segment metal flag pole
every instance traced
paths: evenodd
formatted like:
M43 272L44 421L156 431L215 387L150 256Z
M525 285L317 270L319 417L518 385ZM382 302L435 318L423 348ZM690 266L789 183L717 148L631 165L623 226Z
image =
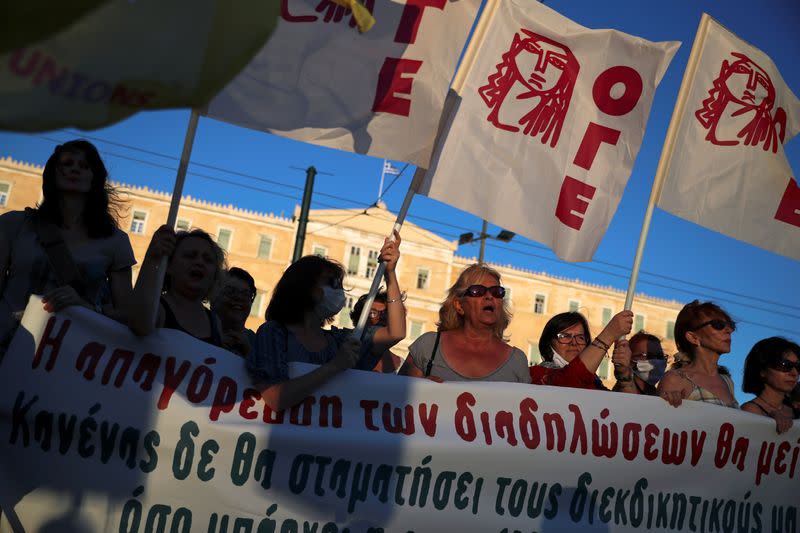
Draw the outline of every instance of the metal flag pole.
M703 13L686 67L679 92L667 132L657 168L642 227L634 260L624 306L625 311L631 309L647 237L654 209L660 197L665 177L668 173L680 121L686 106L689 90L695 77L699 62L699 57L705 41L709 23L711 19L707 14Z
M384 158L383 162L381 175L378 194L377 198L377 202L380 202L382 197L386 168L387 160L385 159Z
M434 145L434 147L439 145L444 127L448 121L458 99L467 75L473 64L478 50L485 39L486 32L499 4L499 0L487 0L476 26L473 36L468 45L460 65L456 72L444 104ZM385 265L382 261L378 266L369 292L354 330L354 337L360 339L362 338L371 307L378 292L385 270ZM417 168L391 232L388 238L393 239L393 231L400 231L414 196L423 182L428 169Z
M199 109L192 109L189 119L179 166L177 172L172 194L166 225L173 227L176 222L186 175L199 119L200 113ZM158 282L156 286L159 294L156 295L154 308L152 314L153 324L157 320L160 298L159 298L163 285L168 258L162 257L157 270Z

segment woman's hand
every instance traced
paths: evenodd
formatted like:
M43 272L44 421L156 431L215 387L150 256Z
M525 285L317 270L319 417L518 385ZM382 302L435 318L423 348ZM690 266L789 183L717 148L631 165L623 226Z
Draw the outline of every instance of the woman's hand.
M786 432L793 426L793 421L791 417L786 415L779 410L778 410L773 413L773 417L776 422L776 428L778 435Z
M223 333L222 337L222 343L225 348L232 352L240 355L246 358L250 353L251 347L248 339L244 332L234 332L231 331Z
M337 368L342 371L353 368L357 363L360 356L361 341L358 339L353 337L349 337L340 345L336 355L332 361Z
M170 257L175 250L176 242L176 235L174 229L167 225L162 225L154 234L146 252L146 258L157 261L164 257Z
M51 290L43 296L44 310L50 312L57 312L67 307L71 306L80 305L88 308L93 309L87 302L80 297L75 289L68 285Z
M632 373L631 364L631 350L627 340L617 340L614 344L614 349L612 355L612 360L615 370L615 375L626 377Z
M628 310L624 310L614 315L598 337L603 336L607 344L610 344L620 338L629 334L633 325L633 312Z
M679 407L686 396L681 390L672 390L670 391L660 391L659 396L661 397L671 405L674 407Z
M386 273L394 272L400 256L399 248L401 241L399 233L395 230L393 233L394 237L394 241L386 238L379 257L380 261L384 262L386 266Z

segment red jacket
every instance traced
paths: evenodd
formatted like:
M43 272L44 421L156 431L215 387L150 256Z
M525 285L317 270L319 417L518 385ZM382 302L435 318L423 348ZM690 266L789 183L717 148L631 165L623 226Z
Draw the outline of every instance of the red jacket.
M588 370L580 358L576 356L566 367L560 368L551 368L537 365L529 367L532 384L547 385L578 388L594 390L607 390L597 376Z

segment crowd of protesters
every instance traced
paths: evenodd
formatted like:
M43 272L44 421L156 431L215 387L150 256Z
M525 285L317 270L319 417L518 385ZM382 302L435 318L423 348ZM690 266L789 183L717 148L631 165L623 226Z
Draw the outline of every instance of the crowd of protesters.
M131 268L136 261L127 235L117 226L119 200L107 181L108 173L94 145L82 140L58 145L43 169L43 199L37 207L0 215L0 355L5 352L30 295L42 295L44 309L53 312L72 306L83 306L127 324L134 333L144 337L160 327L177 330L242 356L261 395L273 409L284 409L297 403L339 373L352 368L403 375L436 381L495 381L607 390L595 373L607 356L614 363L615 392L659 396L677 408L685 401L700 401L739 410L730 373L718 362L729 351L736 323L725 310L711 302L692 301L678 313L673 334L679 349L670 368L659 338L642 330L631 334L634 314L627 310L617 313L593 339L586 318L576 311L552 316L538 337L542 363L531 367L522 351L508 343L505 332L511 321L499 272L483 264L470 265L461 273L441 304L437 331L424 334L412 342L405 362L390 350L406 336L406 313L395 269L400 256L400 235L386 240L378 258L385 264L384 289L372 302L363 336L355 338L352 329L328 327L345 306L345 271L339 263L317 256L305 256L288 267L274 288L263 325L255 333L244 326L257 291L254 278L240 267L227 269L224 252L209 234L198 228L186 233L164 225L154 233L133 288ZM778 432L785 432L800 415L800 345L784 338L774 337L756 342L745 359L742 391L756 396L741 406L741 410L774 419ZM289 378L288 364L292 362L314 363L319 367L304 376ZM367 302L365 294L354 307L352 318L356 322Z

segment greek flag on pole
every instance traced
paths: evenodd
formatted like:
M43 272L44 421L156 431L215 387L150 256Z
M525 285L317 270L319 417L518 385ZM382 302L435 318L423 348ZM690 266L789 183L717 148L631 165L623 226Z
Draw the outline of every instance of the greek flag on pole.
M400 173L400 169L396 167L390 162L385 160L384 163L383 170L384 174L389 175L399 175Z

